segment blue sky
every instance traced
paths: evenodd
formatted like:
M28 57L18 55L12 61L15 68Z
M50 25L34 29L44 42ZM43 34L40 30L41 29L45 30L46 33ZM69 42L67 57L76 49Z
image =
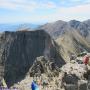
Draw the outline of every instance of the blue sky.
M90 19L90 0L0 0L0 23L27 23L25 22L30 23L40 23L53 22L58 20L62 20L67 21L74 19L84 21L82 20Z

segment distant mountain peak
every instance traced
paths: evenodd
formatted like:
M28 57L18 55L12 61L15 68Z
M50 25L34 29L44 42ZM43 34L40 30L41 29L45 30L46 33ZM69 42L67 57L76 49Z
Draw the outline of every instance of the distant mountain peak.
M67 23L72 27L76 29L80 24L81 22L76 20L72 20Z

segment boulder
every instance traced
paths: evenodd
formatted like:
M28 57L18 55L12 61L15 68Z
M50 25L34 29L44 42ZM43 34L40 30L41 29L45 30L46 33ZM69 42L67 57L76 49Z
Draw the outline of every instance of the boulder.
M74 84L68 84L65 86L65 90L78 90L78 86Z
M87 81L83 80L79 80L78 82L78 86L79 90L87 90Z

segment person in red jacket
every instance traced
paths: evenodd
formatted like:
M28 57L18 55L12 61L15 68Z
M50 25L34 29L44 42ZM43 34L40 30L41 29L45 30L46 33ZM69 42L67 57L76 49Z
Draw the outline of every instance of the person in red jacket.
M86 66L88 64L90 56L86 55L85 55L83 59L83 62Z

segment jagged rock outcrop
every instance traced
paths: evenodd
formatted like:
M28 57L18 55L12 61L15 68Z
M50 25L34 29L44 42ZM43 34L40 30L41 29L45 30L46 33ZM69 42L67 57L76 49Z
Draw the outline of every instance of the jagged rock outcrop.
M43 56L39 56L41 57L37 57L32 66L30 69L30 75L31 77L38 76L38 77L42 75L40 74L45 74L49 75L50 73L51 72L54 77L55 73L55 70L58 75L59 73L59 69L55 63L54 60L48 60Z
M43 30L38 30L36 31L25 31L9 32L7 31L1 34L0 35L0 65L4 66L4 77L8 85L9 86L10 86L19 81L23 79L21 78L24 78L26 74L29 70L33 64L33 63L36 58L37 57L41 56L45 56L48 59L52 58L56 61L54 61L56 65L61 66L66 63L64 61L61 57L58 52L58 50L55 43L47 33Z

